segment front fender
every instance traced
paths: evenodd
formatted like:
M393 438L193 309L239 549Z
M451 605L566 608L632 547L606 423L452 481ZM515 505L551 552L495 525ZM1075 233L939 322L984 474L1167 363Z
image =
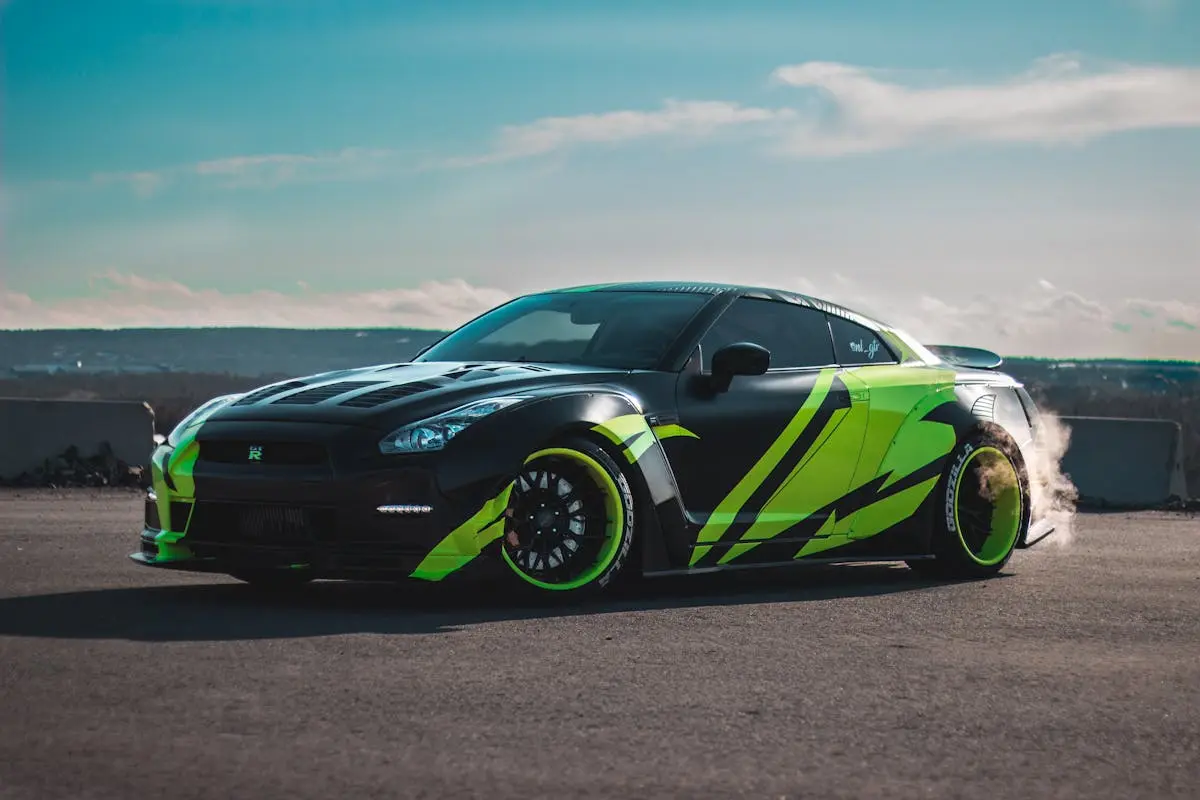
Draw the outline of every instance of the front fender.
M572 433L584 433L619 418L626 418L636 415L645 424L635 400L624 393L591 389L587 391L551 395L510 408L477 422L461 433L448 445L439 458L437 481L441 493L452 497L463 492L476 493L485 484L487 489L498 488L517 474L528 455L554 441Z
M693 434L676 425L651 426L638 399L623 390L590 386L585 390L557 394L505 410L472 426L458 436L444 452L437 475L439 490L450 499L490 496L503 490L520 471L528 455L551 443L572 435L592 437L612 451L629 476L636 491L643 490L653 512L646 529L657 528L666 541L667 552L655 551L649 558L650 562L686 563L688 536L686 519L675 479L660 440L667 437ZM651 549L658 545L648 537L642 540Z

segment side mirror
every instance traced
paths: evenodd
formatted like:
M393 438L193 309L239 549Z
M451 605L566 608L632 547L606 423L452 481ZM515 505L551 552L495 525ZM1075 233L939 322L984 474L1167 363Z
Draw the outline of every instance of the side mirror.
M739 342L727 345L716 351L712 358L711 377L713 388L722 391L728 389L733 377L739 375L762 375L768 370L770 363L770 352L762 346L748 342Z

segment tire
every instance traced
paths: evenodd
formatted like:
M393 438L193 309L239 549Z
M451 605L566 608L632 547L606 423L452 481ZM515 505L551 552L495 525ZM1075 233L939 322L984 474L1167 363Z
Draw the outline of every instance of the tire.
M599 593L612 588L625 574L633 548L636 528L635 499L627 476L607 450L587 439L574 438L540 449L527 457L522 472L515 478L506 514L508 519L500 544L501 556L518 586L546 593L575 596Z
M313 581L312 577L307 570L277 569L254 569L231 572L231 576L258 589L274 591L285 591L295 589Z
M976 432L962 441L952 452L947 466L935 490L934 527L932 543L934 559L908 561L909 567L919 574L931 577L955 579L972 579L994 576L1006 566L1017 544L1027 534L1030 518L1030 492L1028 472L1018 449L1008 437L984 430Z

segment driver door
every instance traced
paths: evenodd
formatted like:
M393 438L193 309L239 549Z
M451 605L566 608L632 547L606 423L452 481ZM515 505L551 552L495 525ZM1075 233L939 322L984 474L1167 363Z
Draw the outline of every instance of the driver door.
M850 389L837 367L829 328L824 312L784 301L741 297L725 310L701 342L699 351L680 376L676 396L680 427L689 434L667 438L663 444L677 478L685 510L698 530L690 563L695 566L731 563L737 560L786 560L822 528L828 505L848 491L865 432L866 396ZM709 379L713 352L735 342L753 342L771 351L770 368L762 375L735 375L725 391L713 391ZM789 552L779 558L779 547L759 548L768 541Z

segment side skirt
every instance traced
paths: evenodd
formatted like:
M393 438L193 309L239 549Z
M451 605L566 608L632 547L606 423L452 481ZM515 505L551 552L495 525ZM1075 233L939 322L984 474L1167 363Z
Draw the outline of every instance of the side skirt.
M719 565L643 572L643 577L661 577L691 575L761 569L777 569L781 568L860 563L890 563L920 560L932 560L936 557L928 553L898 555L850 556L822 558L812 557L787 561Z

